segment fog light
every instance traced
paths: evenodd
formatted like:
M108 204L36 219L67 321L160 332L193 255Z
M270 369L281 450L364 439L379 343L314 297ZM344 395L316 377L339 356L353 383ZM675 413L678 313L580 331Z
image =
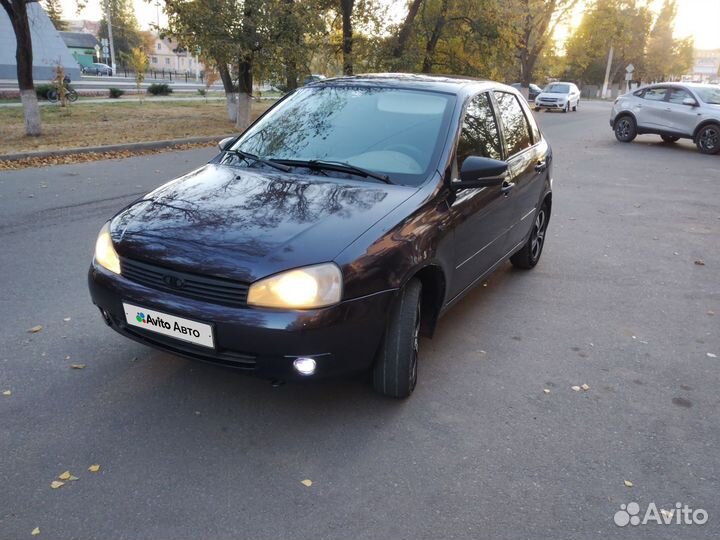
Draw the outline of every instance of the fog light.
M316 361L311 358L297 358L293 363L294 368L302 375L311 375L315 372L316 366Z

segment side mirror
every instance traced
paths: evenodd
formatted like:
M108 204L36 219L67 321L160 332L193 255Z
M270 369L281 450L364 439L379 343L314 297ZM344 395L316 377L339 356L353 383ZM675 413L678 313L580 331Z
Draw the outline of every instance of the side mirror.
M223 139L218 143L218 147L221 152L225 151L231 144L231 143L235 141L236 137L235 136L231 136Z
M697 106L697 102L692 98L688 97L683 99L682 104L685 105L694 107Z
M451 183L452 187L457 188L474 188L500 186L507 177L508 164L504 161L484 157L474 156L470 156L464 160L461 167L459 179L454 179Z

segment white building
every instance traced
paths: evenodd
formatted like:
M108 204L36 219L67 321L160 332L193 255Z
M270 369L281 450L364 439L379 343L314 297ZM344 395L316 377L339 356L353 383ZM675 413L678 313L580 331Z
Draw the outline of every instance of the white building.
M155 34L155 40L149 61L149 69L157 71L165 70L180 73L188 73L194 76L199 76L200 72L205 70L205 66L199 60L188 51L179 47L178 43L167 37L161 38Z

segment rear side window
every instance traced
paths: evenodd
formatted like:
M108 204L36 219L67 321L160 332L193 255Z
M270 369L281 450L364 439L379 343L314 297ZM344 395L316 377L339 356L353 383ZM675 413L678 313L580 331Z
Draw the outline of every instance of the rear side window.
M497 123L490 103L490 99L487 93L483 93L474 97L467 106L457 150L457 163L459 168L468 156L476 156L501 159L501 148Z
M499 116L503 126L507 148L508 157L512 156L533 145L532 141L530 129L527 119L516 96L505 92L496 91L495 95L498 105Z
M653 88L645 90L644 99L652 101L660 101L664 100L666 92L666 88Z

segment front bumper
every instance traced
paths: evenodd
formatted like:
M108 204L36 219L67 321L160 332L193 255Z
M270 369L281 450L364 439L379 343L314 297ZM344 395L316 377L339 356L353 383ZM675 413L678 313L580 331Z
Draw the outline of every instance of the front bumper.
M566 107L566 102L547 102L540 100L539 102L536 98L535 105L536 108L559 109L561 110Z
M291 366L297 357L313 357L317 363L315 374L310 378L316 378L369 370L384 333L386 317L397 290L389 290L322 309L300 311L229 307L180 296L146 287L92 264L88 276L89 289L93 301L100 309L108 325L124 336L157 349L198 360L220 364L250 372L262 377L287 380L302 377ZM215 348L201 347L126 324L123 301L178 316L212 324L214 328Z

